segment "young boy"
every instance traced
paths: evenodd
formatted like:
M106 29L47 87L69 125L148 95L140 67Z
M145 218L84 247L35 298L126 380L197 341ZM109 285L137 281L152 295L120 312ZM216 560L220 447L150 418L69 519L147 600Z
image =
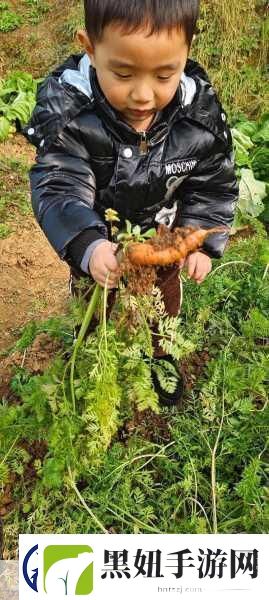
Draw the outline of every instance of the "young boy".
M231 136L225 114L204 70L188 57L199 12L199 0L85 0L85 29L77 33L86 53L72 56L39 86L36 108L23 134L37 147L37 160L30 173L33 209L39 224L56 252L70 264L73 282L82 276L92 278L103 286L109 273L108 283L113 297L119 278L118 265L115 255L116 246L110 239L104 216L107 208L114 208L119 214L122 228L126 219L142 226L142 232L163 222L169 227L192 225L208 228L218 225L231 225L238 191L234 170ZM211 257L222 257L229 234L220 233L210 236L201 251L192 253L184 263L189 276L200 284L211 270ZM182 264L160 270L158 284L162 291L167 312L172 315L178 314L180 307L180 283L179 270ZM182 389L180 373L175 394L166 394L153 376L154 384L162 403L169 405L178 402ZM155 356L171 362L171 358L156 344Z

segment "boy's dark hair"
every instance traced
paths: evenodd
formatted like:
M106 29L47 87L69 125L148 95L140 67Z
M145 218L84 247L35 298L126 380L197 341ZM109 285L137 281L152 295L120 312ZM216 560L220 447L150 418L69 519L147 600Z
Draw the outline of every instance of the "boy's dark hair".
M187 44L190 47L195 30L199 12L200 0L84 0L85 10L85 25L89 38L94 42L101 40L104 28L111 23L119 24L125 32L133 32L141 29L145 24L150 26L149 35L166 29L170 30L174 27L182 28L185 32Z

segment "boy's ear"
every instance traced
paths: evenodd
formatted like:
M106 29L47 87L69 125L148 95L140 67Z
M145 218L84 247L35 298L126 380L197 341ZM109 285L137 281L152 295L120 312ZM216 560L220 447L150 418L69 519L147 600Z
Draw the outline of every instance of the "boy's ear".
M77 31L76 36L76 37L78 41L85 49L91 61L91 63L94 68L95 65L94 52L94 46L89 37L86 30L82 29L81 29Z

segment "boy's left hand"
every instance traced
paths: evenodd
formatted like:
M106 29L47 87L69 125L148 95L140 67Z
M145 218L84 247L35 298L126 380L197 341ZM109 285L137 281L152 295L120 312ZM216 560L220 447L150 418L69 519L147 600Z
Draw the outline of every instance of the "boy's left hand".
M184 267L187 269L188 277L194 279L197 284L201 284L212 269L212 263L211 258L202 252L197 251L190 254L185 261L180 263L180 268Z

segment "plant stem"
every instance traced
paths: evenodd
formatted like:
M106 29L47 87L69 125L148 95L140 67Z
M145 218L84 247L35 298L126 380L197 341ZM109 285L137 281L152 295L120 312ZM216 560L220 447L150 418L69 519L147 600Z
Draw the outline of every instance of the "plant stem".
M266 280L265 279L268 273L269 269L269 262L266 267L263 275L262 280Z
M74 373L75 363L78 351L81 345L86 334L87 330L95 312L101 293L101 287L99 284L95 284L95 287L90 301L83 321L79 333L78 337L76 341L71 359L70 380L70 384L71 392L73 407L73 411L76 412L75 396L74 383Z
M103 332L105 339L105 347L106 351L108 350L107 341L107 320L106 316L107 310L108 287L108 283L109 275L110 273L107 274L103 295L103 324L102 322L103 328Z
M165 452L165 450L175 444L174 440L173 442L171 442L165 446L162 447L156 454L152 455L148 455L149 459L142 465L137 468L136 471L142 470L144 468L151 462L156 458L158 457L162 458L166 457ZM134 462L135 459L139 458L143 458L143 456L139 456L141 457L136 457L130 462ZM146 458L147 456L145 455L144 457Z
M19 438L19 435L17 435L15 439L13 441L9 449L2 460L0 464L0 466L4 464L7 459L9 455L13 449L16 443Z
M103 533L109 533L95 515L90 508L89 508L84 499L80 493L77 487L72 474L70 466L68 466L68 471L70 479L71 484L78 498L85 509L96 523Z
M190 500L199 506L199 507L202 511L204 515L209 528L210 532L212 531L211 525L207 515L205 509L201 503L199 502L197 498L189 497L187 497L186 500Z
M228 349L234 336L234 334L230 339L224 354L223 373L222 401L222 411L221 420L215 444L213 450L211 450L212 454L211 469L211 475L212 497L212 501L213 523L213 533L216 534L218 533L217 510L216 484L216 456L224 421L225 409L224 391L225 381L225 377L226 369L225 371L226 362L226 358Z
M122 518L127 524L128 522L125 518L118 513L125 515L135 522L137 524L152 533L162 533L161 531L143 522L118 506L111 503L107 508L107 510L116 516ZM71 485L84 508L90 515L102 531L104 533L109 533L95 515L89 507L80 493L76 485L71 471L70 466L68 466L68 471L70 479ZM113 510L114 507L116 511Z
M125 515L130 519L140 526L152 533L158 533L158 534L162 533L160 530L145 523L139 519L117 505L111 503L108 507L107 505L107 510L119 518L123 519L127 523L129 522L122 516ZM113 508L117 510L113 512ZM118 514L121 513L123 514Z
M228 262L223 264L218 266L218 267L211 272L208 276L208 278L212 277L216 272L223 268L227 266L229 266L237 264L242 264L246 265L250 267L252 266L251 264L245 261L230 261Z

